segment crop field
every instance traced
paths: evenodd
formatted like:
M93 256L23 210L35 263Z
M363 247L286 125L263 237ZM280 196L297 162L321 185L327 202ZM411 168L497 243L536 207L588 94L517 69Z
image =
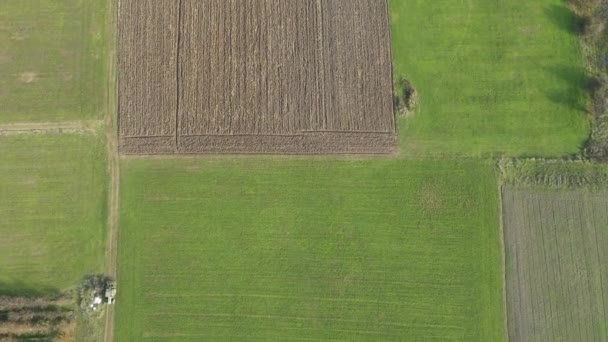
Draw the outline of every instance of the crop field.
M102 142L98 136L64 134L60 135L32 135L17 135L0 137L0 155L2 159L0 166L0 293L19 293L57 291L76 285L87 272L101 271L105 249L106 200L105 195L106 176Z
M406 1L390 1L392 22L393 50L396 74L405 75L419 91L417 112L407 118L399 119L401 152L412 156L429 155L515 155L556 156L577 153L587 137L588 125L584 111L585 99L583 88L586 82L585 70L577 39L574 34L575 20L565 7L563 0L537 0L533 1L511 0L498 1L480 0L462 0Z
M608 341L608 233L608 191L528 189L508 187L503 190L503 201L506 259L506 279L509 337L515 341Z
M285 159L243 157L239 158L173 159L126 159L123 164L121 182L121 227L119 249L119 286L121 293L118 304L116 337L118 341L284 340L402 340L504 341L501 263L498 223L498 196L493 166L474 162L371 160L366 161Z
M387 1L364 0L291 1L275 0L254 1L222 0L199 1L193 0L155 1L145 0L121 0L119 30L119 92L120 149L125 153L288 153L322 154L327 153L392 153L396 151L396 133L392 94L392 67L388 8Z
M2 0L0 4L0 123L27 122L53 122L100 118L104 107L106 83L104 51L106 42L104 22L106 13L106 1L72 0Z

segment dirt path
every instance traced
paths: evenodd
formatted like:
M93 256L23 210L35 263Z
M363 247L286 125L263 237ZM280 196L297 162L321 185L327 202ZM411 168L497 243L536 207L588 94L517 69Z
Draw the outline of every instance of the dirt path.
M106 262L106 273L116 280L117 274L117 255L118 235L119 213L119 204L120 174L119 163L120 159L118 153L115 133L113 124L109 123L106 126L106 134L108 161L110 172L110 176L108 222L108 234ZM106 319L104 335L104 342L113 342L114 326L114 306L109 304L106 308ZM109 120L112 120L109 114Z
M106 274L117 280L118 258L118 231L120 204L120 157L118 153L118 148L116 102L117 95L116 78L116 27L118 10L118 0L110 0L108 3L108 21L106 24L106 32L108 39L108 53L107 58L108 64L107 105L105 119L106 149L107 150L109 171L110 175L108 207L108 232L106 252ZM104 328L104 342L110 342L114 341L114 327L115 305L108 305L106 308L106 320ZM120 299L120 288L118 296Z
M117 97L116 68L116 47L115 34L117 19L117 14L118 0L108 0L108 20L106 24L108 44L107 64L108 68L107 101L106 114L104 118L106 141L106 146L110 178L108 200L108 234L106 254L106 274L117 280L118 227L119 223L120 179L120 158L118 152L116 102ZM106 308L106 320L104 328L104 342L113 342L114 338L115 306L109 304Z
M94 133L103 127L104 122L100 120L90 120L88 121L71 121L63 122L21 123L0 125L0 136L26 134L65 133Z
M120 160L117 147L117 140L112 110L106 116L106 146L110 178L108 200L108 233L106 253L106 274L115 279L117 278L117 255L119 215L119 209L120 171L119 164ZM106 308L106 319L104 331L104 342L113 342L114 326L114 306L109 304Z

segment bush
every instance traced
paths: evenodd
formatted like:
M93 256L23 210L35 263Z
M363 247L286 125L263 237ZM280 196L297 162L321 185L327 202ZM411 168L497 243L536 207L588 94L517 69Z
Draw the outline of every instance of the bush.
M81 312L86 313L90 312L91 305L95 297L103 297L107 285L113 281L110 277L100 274L87 275L82 281L78 293L78 302Z
M403 76L399 76L395 78L396 82L394 86L394 104L395 110L398 114L402 115L406 115L412 111L413 111L416 105L417 97L417 92L415 88L412 83Z
M577 14L582 15L580 14L589 16L595 13L600 6L606 1L602 0L567 0L570 6Z

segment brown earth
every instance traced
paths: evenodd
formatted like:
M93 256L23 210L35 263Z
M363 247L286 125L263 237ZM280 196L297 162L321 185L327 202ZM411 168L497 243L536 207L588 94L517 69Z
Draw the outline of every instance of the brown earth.
M342 153L393 153L396 149L395 119L393 111L390 33L387 1L373 0L315 0L295 1L273 0L213 0L202 2L195 0L175 0L158 2L150 0L121 0L119 18L119 140L121 152L131 154L180 153L306 153L319 154Z
M119 38L120 47L119 64L119 100L120 120L119 131L121 137L164 136L175 136L177 101L176 57L177 51L177 1L173 0L162 1L140 0L120 0Z

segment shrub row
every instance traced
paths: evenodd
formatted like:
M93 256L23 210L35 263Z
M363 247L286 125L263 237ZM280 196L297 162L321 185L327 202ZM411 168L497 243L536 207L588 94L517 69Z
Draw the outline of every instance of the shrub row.
M593 124L590 138L585 149L586 156L596 161L608 162L608 27L608 0L569 0L570 6L578 18L578 25L577 30L581 40L584 54L587 60L587 68L591 78L589 89L592 99L590 109Z

